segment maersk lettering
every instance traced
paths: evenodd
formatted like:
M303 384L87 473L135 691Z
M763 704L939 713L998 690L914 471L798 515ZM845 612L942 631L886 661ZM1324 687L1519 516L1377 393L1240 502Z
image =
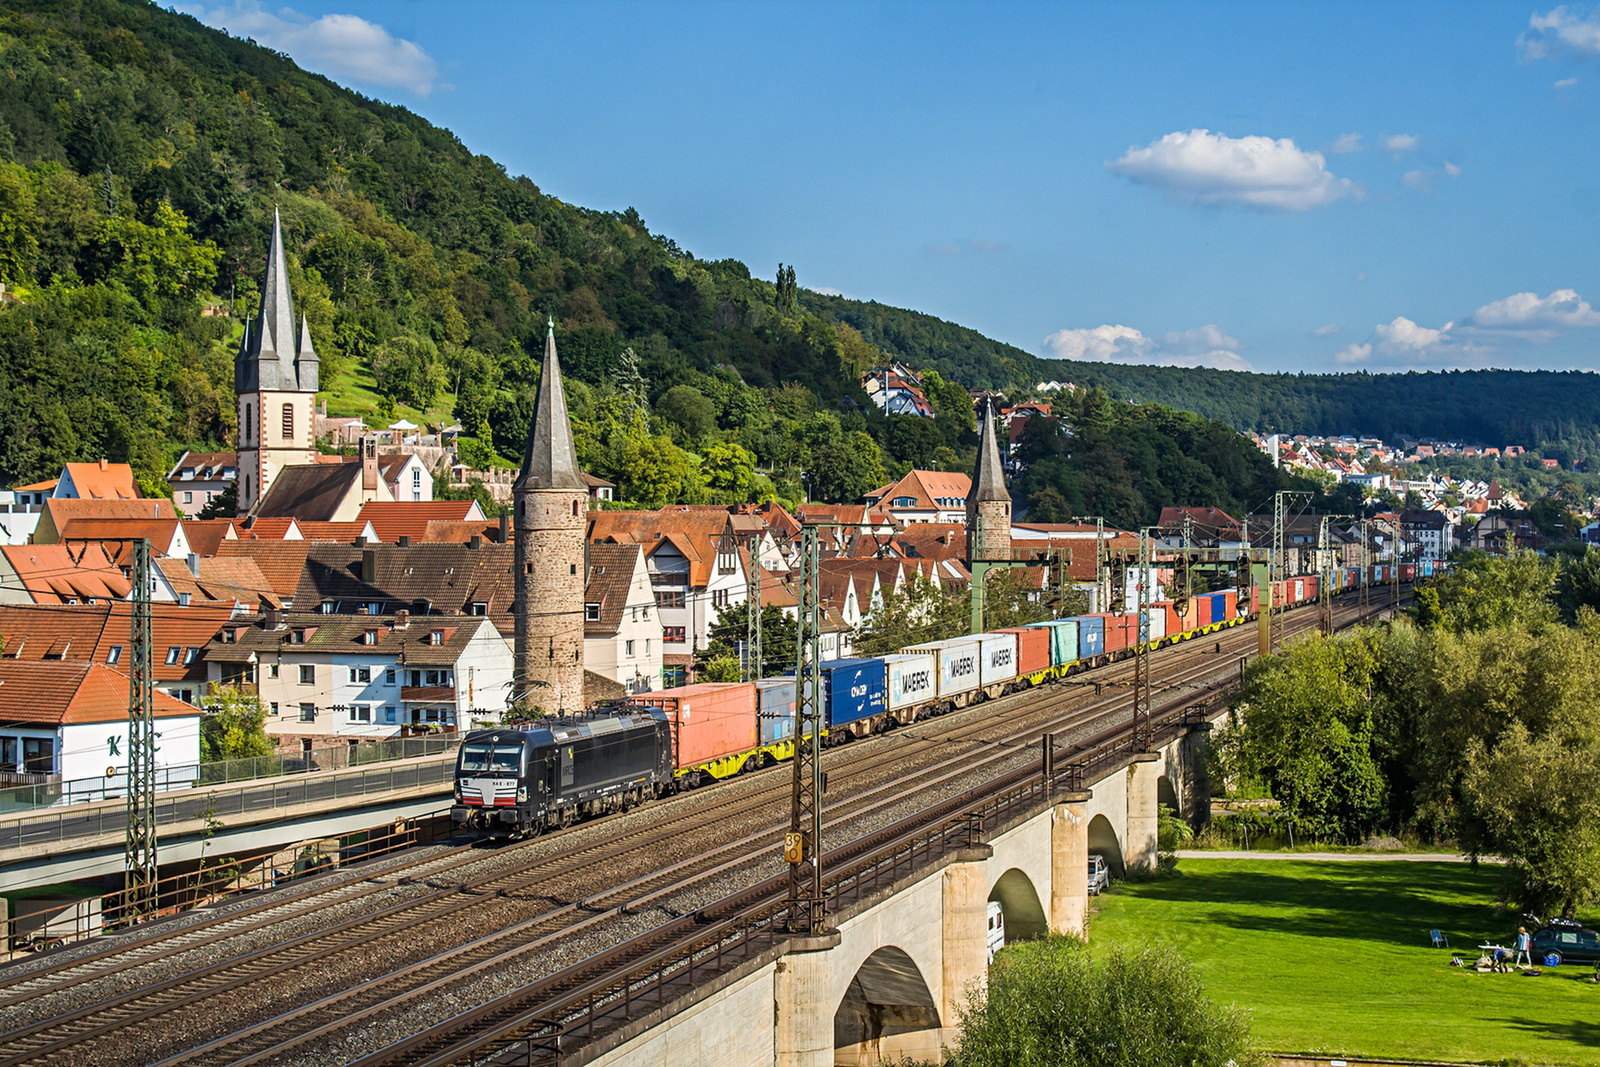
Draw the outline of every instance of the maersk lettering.
M952 677L960 677L975 673L977 668L975 657L968 653L953 658L948 661L949 671Z
M903 672L901 676L901 688L902 694L910 695L923 692L931 689L931 672L925 669L913 671Z
M1012 649L1008 646L1001 646L991 650L991 669L1007 667L1012 664Z

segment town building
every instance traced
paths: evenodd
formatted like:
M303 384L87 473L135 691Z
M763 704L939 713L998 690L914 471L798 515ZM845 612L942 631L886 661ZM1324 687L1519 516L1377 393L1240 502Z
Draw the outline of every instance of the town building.
M186 451L168 473L167 480L174 503L186 516L195 516L208 505L225 494L237 481L238 456L236 452L194 452Z
M864 498L868 505L887 514L897 523L903 526L915 523L965 523L967 516L967 500L972 484L971 476L964 473L913 470L898 481L871 491Z
M662 626L645 557L640 545L611 543L588 545L588 578L584 593L584 664L586 672L617 683L628 694L648 692L662 688L663 657Z

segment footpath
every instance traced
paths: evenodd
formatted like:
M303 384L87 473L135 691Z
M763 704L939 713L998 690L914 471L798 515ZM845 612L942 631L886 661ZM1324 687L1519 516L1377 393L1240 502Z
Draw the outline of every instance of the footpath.
M1432 862L1465 863L1471 862L1471 857L1462 853L1439 852L1418 853L1408 852L1276 852L1265 851L1192 849L1176 851L1178 859L1231 859L1335 862ZM1485 863L1503 862L1496 857L1480 857L1479 861Z

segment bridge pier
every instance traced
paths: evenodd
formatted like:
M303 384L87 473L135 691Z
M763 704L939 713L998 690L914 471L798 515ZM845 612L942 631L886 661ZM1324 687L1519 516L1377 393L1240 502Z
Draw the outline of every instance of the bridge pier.
M1080 937L1085 936L1088 905L1087 877L1089 816L1084 806L1091 794L1076 794L1071 802L1054 805L1051 813L1050 926L1052 931Z
M1158 785L1162 769L1161 756L1157 753L1139 753L1127 770L1126 835L1124 846L1124 864L1128 870L1153 870L1157 863L1158 839Z
M835 964L829 951L841 945L841 934L835 930L819 936L796 938L789 942L787 953L777 962L773 980L775 1008L775 1067L834 1067L834 1019L837 1006L833 993Z
M1179 739L1177 758L1184 775L1182 797L1186 809L1181 813L1197 835L1205 830L1210 821L1211 790L1207 757L1209 744L1210 723L1193 728Z
M976 858L959 860L945 867L943 882L942 987L939 1006L940 1040L953 1047L959 1041L959 1012L969 994L985 990L987 978L987 907L989 888L987 861L993 850L984 847ZM930 1058L937 1061L940 1049L933 1047Z

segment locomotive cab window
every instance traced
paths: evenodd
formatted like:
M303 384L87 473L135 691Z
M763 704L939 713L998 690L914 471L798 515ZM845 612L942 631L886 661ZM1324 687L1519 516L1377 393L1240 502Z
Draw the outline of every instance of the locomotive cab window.
M458 768L459 772L500 774L519 776L521 772L522 746L519 742L503 742L499 743L464 743L460 751Z

